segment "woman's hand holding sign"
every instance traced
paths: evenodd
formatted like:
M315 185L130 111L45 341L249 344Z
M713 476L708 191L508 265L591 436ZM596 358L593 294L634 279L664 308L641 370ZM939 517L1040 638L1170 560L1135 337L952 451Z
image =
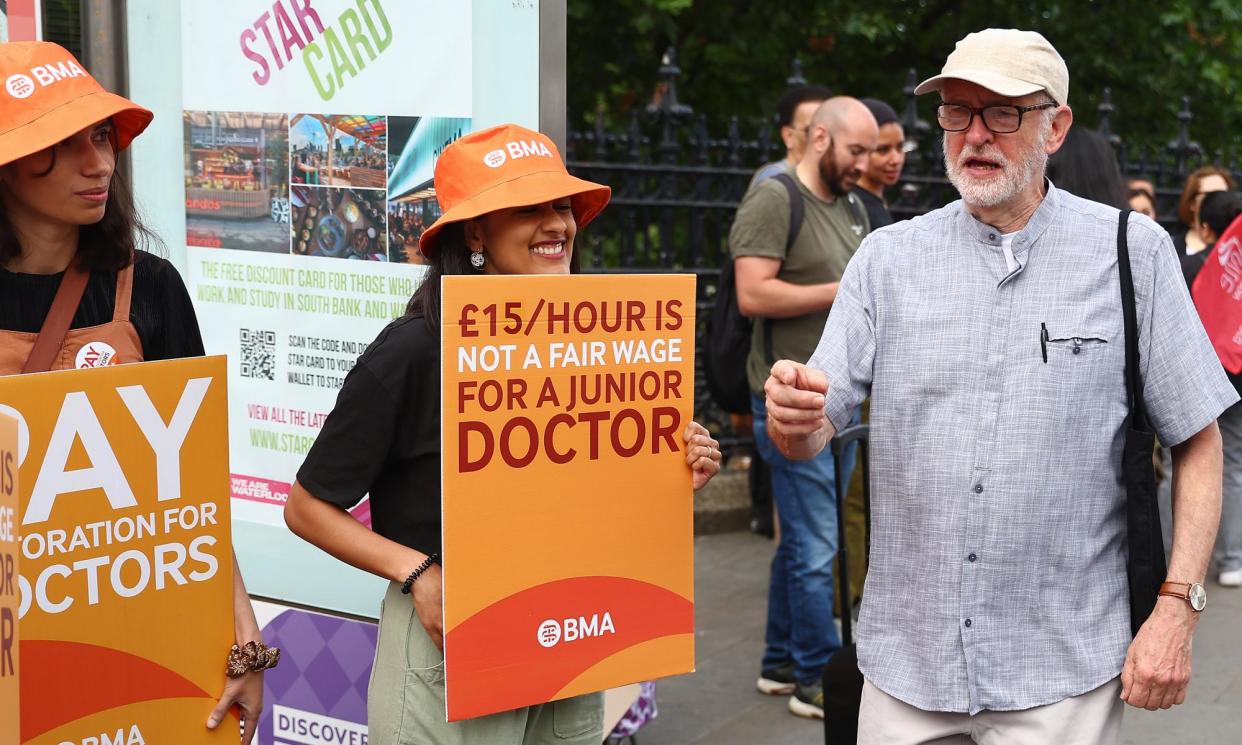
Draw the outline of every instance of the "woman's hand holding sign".
M684 433L684 439L686 443L686 462L692 468L693 476L693 487L696 491L702 488L721 468L721 453L718 441L713 438L703 425L695 421L691 421Z
M787 360L779 360L773 365L765 387L769 434L781 452L787 457L794 460L808 459L819 453L836 432L825 412L825 399L828 389L828 380L821 371Z
M212 712L207 725L209 729L215 729L225 718L230 709L236 707L237 713L243 724L240 741L241 745L250 745L256 732L262 708L264 676L262 672L250 672L240 677L228 678L219 703Z
M411 585L411 596L414 606L415 613L437 649L443 652L443 601L442 570L438 564L433 564Z

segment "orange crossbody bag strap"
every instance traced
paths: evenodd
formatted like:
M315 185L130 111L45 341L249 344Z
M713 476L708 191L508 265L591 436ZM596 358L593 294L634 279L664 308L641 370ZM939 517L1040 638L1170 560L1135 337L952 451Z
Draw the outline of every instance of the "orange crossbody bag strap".
M65 272L49 312L41 328L33 348L23 368L21 373L42 372L49 371L61 349L90 277L90 272L75 259Z

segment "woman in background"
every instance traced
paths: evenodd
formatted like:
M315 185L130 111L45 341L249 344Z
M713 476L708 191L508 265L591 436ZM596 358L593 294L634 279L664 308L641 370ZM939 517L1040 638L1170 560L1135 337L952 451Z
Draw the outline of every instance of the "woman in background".
M1157 210L1154 192L1143 184L1149 183L1144 180L1138 179L1132 179L1129 184L1128 197L1128 202L1131 209L1152 219L1157 220Z
M1105 138L1092 130L1076 127L1070 129L1061 148L1049 158L1048 175L1057 188L1073 193L1077 196L1121 209L1128 205L1127 190L1113 149Z
M156 240L137 218L126 179L116 170L117 156L153 119L151 112L105 90L85 72L46 86L35 86L23 98L13 94L14 82L37 65L81 71L81 64L59 45L43 42L0 43L0 79L8 79L10 95L0 109L0 376L197 356L205 354L193 306L179 274L169 262L136 246ZM243 745L251 743L262 710L263 668L273 666L279 654L267 652L235 559L233 605L236 646L228 658L229 679L207 726L215 728L234 705L241 711Z
M1179 256L1196 254L1206 247L1200 234L1199 207L1204 197L1211 192L1231 191L1237 188L1234 178L1225 170L1212 164L1196 169L1188 177L1178 204L1178 215L1182 228L1174 234L1173 242Z
M868 165L858 183L860 188L855 191L863 203L867 213L872 231L892 223L893 219L885 196L885 189L896 185L900 178L905 159L905 141L903 127L895 110L885 102L870 97L862 100L876 120L879 132L876 149L869 154Z

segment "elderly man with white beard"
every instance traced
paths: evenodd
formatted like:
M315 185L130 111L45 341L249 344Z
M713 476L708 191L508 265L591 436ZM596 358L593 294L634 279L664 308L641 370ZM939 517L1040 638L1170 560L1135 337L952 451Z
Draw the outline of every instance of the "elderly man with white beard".
M962 199L941 209L870 234L849 264L817 349L806 365L776 361L765 386L769 433L787 458L807 458L820 451L868 393L872 399L872 544L858 634L858 662L865 681L859 719L859 745L975 742L1015 744L1117 743L1123 704L1157 710L1184 702L1190 675L1192 637L1205 597L1202 587L1219 519L1222 457L1216 417L1236 400L1190 301L1166 233L1149 219L1131 214L1124 229L1133 279L1142 399L1155 432L1174 452L1174 539L1167 579L1154 610L1132 638L1127 579L1126 495L1121 460L1129 408L1118 252L1119 210L1059 191L1045 177L1046 158L1060 147L1072 123L1067 65L1046 39L1034 32L988 29L962 38L940 74L923 83L916 92L938 91L947 171Z

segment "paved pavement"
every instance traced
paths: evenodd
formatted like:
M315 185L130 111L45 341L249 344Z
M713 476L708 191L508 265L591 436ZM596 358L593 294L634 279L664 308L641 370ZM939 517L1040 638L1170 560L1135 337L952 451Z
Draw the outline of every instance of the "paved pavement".
M759 695L754 688L762 642L769 566L773 550L772 542L745 532L732 532L696 538L697 673L659 682L659 717L637 734L638 745L823 745L823 725L788 714L785 699ZM1187 704L1168 711L1149 712L1126 708L1122 738L1124 745L1239 745L1242 733L1242 590L1227 590L1209 584L1209 607L1200 623L1194 647L1194 675Z

